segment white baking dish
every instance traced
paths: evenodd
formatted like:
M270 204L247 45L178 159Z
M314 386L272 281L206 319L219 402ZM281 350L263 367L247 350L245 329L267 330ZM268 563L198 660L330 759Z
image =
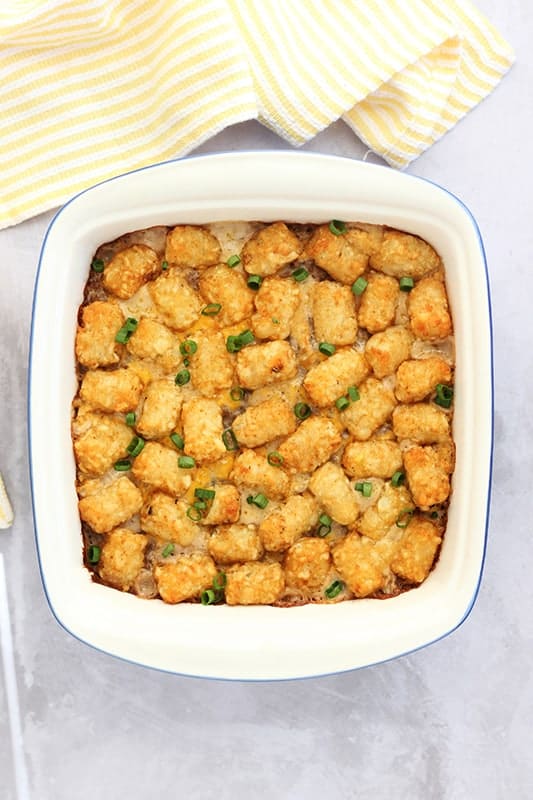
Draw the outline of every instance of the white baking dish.
M248 152L199 157L152 166L99 184L71 200L53 219L43 244L35 292L31 341L29 397L30 458L36 538L43 581L50 606L59 623L77 638L101 650L143 665L183 674L236 679L286 679L348 670L399 656L446 636L466 618L476 597L483 564L489 505L492 440L492 352L489 292L481 237L472 216L457 198L429 182L373 165L332 156L286 152ZM132 230L154 225L246 219L268 221L321 222L332 218L383 223L423 236L439 251L446 265L448 291L454 319L457 351L454 434L458 449L447 531L437 566L419 588L385 601L371 599L291 608L206 606L196 604L166 605L158 600L148 601L93 583L83 564L70 429L70 406L76 388L73 344L78 310L91 256L99 244Z

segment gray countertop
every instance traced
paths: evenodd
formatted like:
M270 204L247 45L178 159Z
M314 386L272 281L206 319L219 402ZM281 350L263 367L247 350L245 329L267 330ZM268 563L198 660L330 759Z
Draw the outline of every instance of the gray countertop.
M533 764L530 741L533 700L532 528L533 425L528 403L533 394L531 299L533 295L533 175L526 152L533 132L533 86L532 12L530 0L478 0L477 4L517 48L517 64L493 94L407 170L444 185L464 201L476 217L484 238L492 287L496 385L494 481L488 549L481 590L471 615L457 631L432 646L394 661L347 674L309 680L265 684L229 683L183 678L124 663L82 644L60 629L49 611L40 580L32 527L26 433L26 370L33 284L41 241L52 214L46 214L0 233L0 398L0 464L17 514L14 528L0 536L9 592L14 657L20 709L8 704L8 677L0 671L0 793L1 800L113 800L117 798L171 797L200 799L311 800L326 797L364 798L382 794L395 800L525 800L533 797ZM198 152L286 147L285 143L255 123L246 123L222 132ZM342 123L337 123L303 149L362 158L367 150ZM11 748L11 731L19 725L22 739ZM8 642L2 642L6 662Z

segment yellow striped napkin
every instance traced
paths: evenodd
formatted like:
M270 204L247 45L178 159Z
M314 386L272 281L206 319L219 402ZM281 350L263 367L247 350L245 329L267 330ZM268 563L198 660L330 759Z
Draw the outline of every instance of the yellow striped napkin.
M130 169L185 154L228 125L256 118L293 145L302 144L341 117L366 144L393 165L401 168L430 146L494 88L513 62L512 50L490 23L466 0L212 0L1 0L0 21L0 228L10 225L64 202L69 196L95 182Z

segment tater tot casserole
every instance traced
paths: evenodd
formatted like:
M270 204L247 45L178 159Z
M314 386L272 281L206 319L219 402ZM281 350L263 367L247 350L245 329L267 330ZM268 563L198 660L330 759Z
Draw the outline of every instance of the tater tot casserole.
M72 407L72 432L85 564L96 582L146 598L158 598L166 603L291 606L367 598L387 599L424 583L438 559L446 528L455 452L452 430L455 339L440 254L420 236L382 225L332 220L317 224L277 222L223 222L146 227L99 246L88 269L75 340L78 388Z

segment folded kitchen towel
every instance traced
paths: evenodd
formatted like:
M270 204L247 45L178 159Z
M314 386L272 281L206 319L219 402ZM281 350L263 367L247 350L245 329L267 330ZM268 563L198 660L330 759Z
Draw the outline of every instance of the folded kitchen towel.
M439 138L494 88L513 62L512 50L488 20L466 0L1 0L0 19L0 227L8 226L59 204L84 187L124 171L185 154L228 125L256 118L293 145L300 145L341 117L371 149L401 169Z

